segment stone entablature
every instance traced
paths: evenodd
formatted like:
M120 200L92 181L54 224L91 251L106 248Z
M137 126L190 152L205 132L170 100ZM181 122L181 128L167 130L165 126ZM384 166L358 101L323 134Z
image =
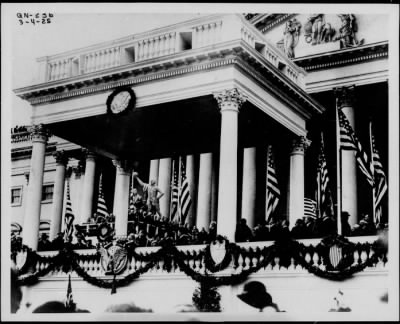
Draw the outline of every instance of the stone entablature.
M222 15L218 14L195 19L112 41L51 56L42 57L38 59L40 73L38 77L38 83L49 82L109 69L134 63L151 60L191 50L207 47L237 39L241 39L260 51L272 52L266 56L273 55L296 71L296 66L287 61L285 57L274 49L273 45L268 43L262 33L258 30L241 15L237 14Z

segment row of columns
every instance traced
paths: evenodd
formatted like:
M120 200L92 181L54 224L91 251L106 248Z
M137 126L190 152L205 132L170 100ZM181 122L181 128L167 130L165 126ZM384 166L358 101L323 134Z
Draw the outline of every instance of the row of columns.
M212 152L200 154L199 177L197 185L195 177L195 160L193 155L187 156L187 176L191 185L190 189L194 196L196 185L198 189L196 215L192 209L188 224L207 228L211 220L218 219L217 232L233 241L236 227L237 203L237 194L238 118L239 110L247 98L236 89L229 89L214 95L221 112L221 127L218 187L218 205L216 214L216 179ZM49 135L42 125L36 125L31 128L32 138L32 154L26 211L24 222L23 243L37 250L46 144ZM288 197L288 211L290 224L293 225L297 219L303 217L304 205L304 152L309 143L305 138L300 137L294 141L290 158L290 167ZM113 214L117 216L115 227L117 236L126 236L127 226L131 167L126 161L112 161L117 169L116 176L114 206ZM244 149L243 172L242 217L246 219L250 227L255 226L255 180L257 176L256 163L256 148ZM352 216L350 223L357 221L357 195L355 158L353 152L342 152L342 168L346 181L343 185L343 210L347 210ZM65 177L67 160L63 153L56 153L56 172L50 237L52 240L61 229ZM169 215L171 174L172 162L171 158L150 161L150 179L158 179L158 186L166 193L159 203L162 215ZM81 222L88 221L92 215L92 206L95 178L95 155L86 150L86 165L83 186L81 212ZM349 90L343 90L340 94L339 106L345 113L354 128L353 106L348 98Z

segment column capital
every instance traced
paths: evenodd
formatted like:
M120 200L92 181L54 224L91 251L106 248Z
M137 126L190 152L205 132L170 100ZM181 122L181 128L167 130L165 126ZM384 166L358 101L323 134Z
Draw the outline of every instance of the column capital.
M63 150L59 150L53 153L53 157L55 158L57 164L60 164L66 166L68 162L69 158L65 151Z
M247 97L237 90L237 88L232 88L234 89L223 90L222 92L214 93L214 97L217 101L221 112L228 110L230 110L239 111L239 110L244 102L246 102L247 98Z
M116 167L118 175L119 174L124 174L131 173L133 167L131 162L127 160L112 160L113 165Z
M94 152L88 149L84 148L82 150L83 155L87 162L88 160L95 161L97 157L97 156Z
M306 150L311 144L311 140L310 140L303 136L300 136L292 140L292 144L291 149L292 149L291 154L304 154Z
M354 105L355 99L355 86L354 85L347 87L335 88L334 90L334 94L337 100L338 109L339 108L347 107L351 107Z
M46 143L48 139L50 136L50 132L45 128L43 124L36 124L31 126L27 129L29 130L32 142L39 142Z

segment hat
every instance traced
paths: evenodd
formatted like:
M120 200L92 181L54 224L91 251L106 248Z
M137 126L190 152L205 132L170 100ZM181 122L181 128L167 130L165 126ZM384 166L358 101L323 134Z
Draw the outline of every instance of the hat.
M261 310L266 307L272 304L272 299L271 294L267 293L266 288L264 284L258 281L251 281L244 285L243 293L237 295L242 301L251 306L257 308Z

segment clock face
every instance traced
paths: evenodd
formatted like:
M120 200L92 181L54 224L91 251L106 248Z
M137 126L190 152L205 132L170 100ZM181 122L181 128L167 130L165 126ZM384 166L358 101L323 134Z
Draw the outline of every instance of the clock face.
M123 111L128 107L131 96L129 92L127 91L122 91L116 95L113 99L110 106L111 111L115 114L119 113Z

